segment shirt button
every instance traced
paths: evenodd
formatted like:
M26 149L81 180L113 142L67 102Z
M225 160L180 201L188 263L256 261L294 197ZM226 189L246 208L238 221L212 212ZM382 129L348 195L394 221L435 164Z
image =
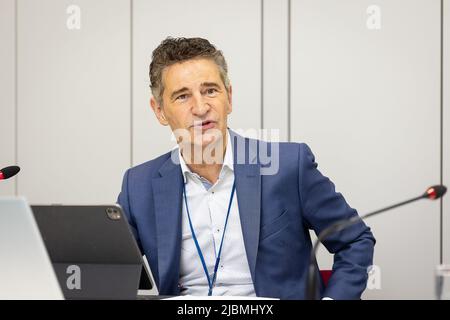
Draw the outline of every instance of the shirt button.
M216 229L216 232L219 233L220 231L220 229Z

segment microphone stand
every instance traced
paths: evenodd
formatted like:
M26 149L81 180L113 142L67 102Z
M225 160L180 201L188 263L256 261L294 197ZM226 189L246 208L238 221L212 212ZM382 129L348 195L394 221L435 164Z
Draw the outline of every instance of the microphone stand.
M332 224L321 232L315 242L311 251L310 260L308 271L308 280L306 290L306 296L308 300L317 300L317 275L315 261L315 257L320 244L324 240L333 234L342 231L348 227L368 218L386 211L426 198L434 200L443 196L446 192L447 188L442 185L437 185L427 189L425 193L419 196L369 213L361 217L357 215L351 218L338 221Z

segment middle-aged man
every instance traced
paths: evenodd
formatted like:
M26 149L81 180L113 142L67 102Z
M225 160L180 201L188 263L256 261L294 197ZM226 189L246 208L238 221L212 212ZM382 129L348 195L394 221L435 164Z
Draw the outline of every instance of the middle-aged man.
M150 67L150 76L152 95L151 106L160 124L170 127L178 143L172 151L128 170L125 174L118 201L126 213L128 221L142 251L147 257L160 293L164 295L225 295L275 297L285 299L304 299L309 259L312 247L309 228L318 234L333 222L357 216L357 212L348 205L342 195L336 192L333 183L319 172L313 154L307 145L302 143L270 143L243 137L227 127L227 119L232 110L232 89L227 73L227 65L221 51L217 50L208 40L200 38L167 38L154 50ZM332 275L326 287L320 283L320 296L335 299L359 299L366 286L368 269L372 262L375 240L369 228L361 222L327 238L323 244L334 256Z

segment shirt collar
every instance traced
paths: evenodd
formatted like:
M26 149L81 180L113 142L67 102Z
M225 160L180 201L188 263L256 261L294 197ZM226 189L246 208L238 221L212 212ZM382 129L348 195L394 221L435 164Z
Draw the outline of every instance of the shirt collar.
M233 154L233 148L231 142L231 138L229 132L229 130L227 130L227 143L226 148L223 165L219 176L221 178L224 172L224 168L228 168L229 170L234 171ZM181 168L183 174L184 182L185 184L187 179L187 175L191 174L192 175L196 175L196 173L194 173L190 170L181 154L180 148L177 146L174 148L178 148L178 155Z

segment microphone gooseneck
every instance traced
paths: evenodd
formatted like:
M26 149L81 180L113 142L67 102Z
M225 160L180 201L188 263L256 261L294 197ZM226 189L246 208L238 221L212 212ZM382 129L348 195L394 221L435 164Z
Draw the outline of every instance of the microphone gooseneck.
M446 193L447 189L444 185L436 185L435 186L429 187L422 195L372 212L362 216L358 215L348 219L338 221L332 224L321 232L315 242L311 251L310 260L308 271L308 280L306 288L306 297L310 300L317 300L317 275L315 261L315 257L320 243L331 235L341 231L352 225L357 223L370 217L407 204L422 199L428 199L435 200L441 198Z

